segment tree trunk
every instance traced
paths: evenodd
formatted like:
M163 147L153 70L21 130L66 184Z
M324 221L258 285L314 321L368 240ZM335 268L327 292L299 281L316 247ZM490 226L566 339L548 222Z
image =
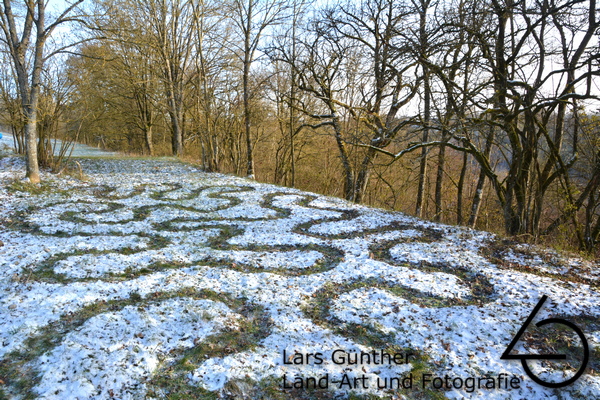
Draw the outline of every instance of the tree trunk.
M183 156L183 147L182 132L180 122L178 117L176 108L174 104L171 105L174 109L169 112L170 117L171 121L172 131L172 151L175 156Z
M419 171L419 175L418 190L416 204L416 216L420 218L423 216L423 207L425 192L427 169L427 160L428 148L424 146L421 151L421 155ZM427 74L425 73L424 113L424 127L422 137L423 144L429 140L429 131L430 109L430 91Z
M290 151L290 157L291 177L290 186L295 188L295 177L296 173L295 156L295 146L294 142L295 126L295 111L296 83L296 71L294 67L291 68L290 85L290 104L289 129ZM296 3L294 0L293 9L292 34L292 63L296 63L296 32L297 16Z
M362 202L368 185L372 164L377 154L376 150L372 149L369 149L362 162L361 167L357 175L354 190L354 201L358 203Z
M463 161L462 165L459 179L457 187L457 224L462 226L463 222L463 200L464 184L468 162L468 153L464 151L463 156Z
M354 176L345 145L342 135L341 127L333 104L330 104L330 110L332 111L333 119L333 124L337 146L339 151L344 173L344 182L343 189L345 200L354 201L355 194L354 185Z
M40 179L38 162L37 145L37 110L31 109L25 116L26 120L25 129L26 153L26 176L30 181L32 183L39 183Z
M244 126L246 146L247 155L246 172L246 176L254 180L254 172L253 153L251 137L251 123L249 83L250 67L252 60L251 36L252 32L253 1L249 1L248 4L246 27L244 38L244 49L243 72L243 95L244 117Z
M429 48L429 44L427 30L427 10L431 1L423 0L419 4L420 8L419 13L419 55L421 59L421 65L423 69L424 91L424 108L422 142L426 143L429 139L429 132L431 100L431 91L429 79L429 68L427 64L427 55ZM426 186L427 162L428 147L424 146L421 151L421 157L420 161L418 189L416 204L416 216L420 218L423 216L423 212Z
M483 168L481 168L477 184L475 193L472 204L470 216L467 225L471 227L475 227L480 209L481 204L483 196L484 187L486 178L486 174ZM494 127L490 126L488 134L484 151L484 157L489 160L494 139L495 135Z
M151 125L150 126L146 126L145 133L145 140L147 148L148 151L150 156L154 156L153 135L153 129Z
M437 172L436 176L435 195L435 214L433 220L437 222L441 222L442 210L442 196L443 184L445 161L445 146L443 145L439 147L438 159ZM443 136L442 141L447 140Z
M26 158L27 169L26 175L32 183L39 183L40 181L37 146L37 111L38 107L41 82L41 75L43 67L43 53L45 42L45 5L42 0L38 0L38 17L35 21L36 25L36 36L33 71L31 77L31 84L29 96L29 103L25 109L26 126L25 128L27 157Z
M251 137L250 105L249 92L249 74L250 64L249 60L244 60L243 83L244 122L244 129L247 155L246 170L246 177L254 179L254 172L253 153Z

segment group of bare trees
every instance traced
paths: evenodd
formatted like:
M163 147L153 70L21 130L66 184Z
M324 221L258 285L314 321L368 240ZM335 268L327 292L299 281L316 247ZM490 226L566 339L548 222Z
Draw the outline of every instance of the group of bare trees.
M423 214L428 165L433 164L435 171L433 218L439 220L444 210L443 197L448 173L445 168L447 148L463 155L459 177L454 178L457 189L457 222L463 223L465 172L470 163L476 162L479 174L468 223L476 224L484 188L490 186L504 221L504 229L508 234L537 236L549 233L570 218L581 246L597 241L598 218L592 218L598 205L590 196L597 191L596 156L586 158L591 167L585 179L574 171L581 152L581 120L586 112L597 112L600 68L598 8L595 1L451 1L411 0L406 2L375 0L342 3L325 10L312 20L292 51L289 46L277 49L275 58L287 62L296 75L298 90L313 98L313 103L294 106L313 121L308 127L329 129L336 142L343 173L344 198L362 202L378 153L398 159L414 151L420 151L415 207L417 216ZM547 200L563 202L558 210L548 213ZM577 216L584 204L590 209L582 225ZM361 147L365 151L355 153L355 162L350 161L349 147ZM438 152L432 163L428 156L430 151ZM597 134L597 125L591 128Z
M596 0L343 0L323 3L303 0L93 0L78 15L87 32L83 41L63 64L63 71L73 89L63 106L79 118L69 125L85 141L121 150L192 157L208 171L227 171L281 183L329 191L352 201L385 204L372 198L394 196L393 206L439 221L475 226L482 223L482 210L500 216L505 233L533 237L566 234L581 249L594 250L600 239L600 86L600 24ZM8 0L4 1L2 22L4 50L11 57L13 74L2 77L3 117L20 115L28 156L28 175L35 181L35 129L38 92L44 64L43 45L57 25L74 19L76 0L49 24L44 19L44 2L24 0L16 18ZM306 185L310 182L330 182L322 187ZM396 204L401 192L409 194Z
M77 0L70 3L54 17L47 18L48 3L43 0L26 0L22 2L3 0L0 10L0 21L1 39L4 49L10 62L16 88L16 98L20 101L21 106L19 111L22 117L22 121L27 163L27 176L31 182L36 183L40 182L38 159L38 114L44 67L46 61L55 53L45 54L46 44L55 29L60 25L72 21L72 11L84 0Z
M96 139L101 133L105 115L120 115L116 122L121 132L120 137L112 137L112 146L134 150L141 136L144 140L144 151L155 154L156 131L162 141L169 135L172 155L183 156L191 148L200 149L202 166L207 170L216 171L223 169L223 163L233 166L235 172L253 176L253 156L255 108L253 104L262 102L253 67L259 55L259 46L267 29L281 23L288 8L287 2L279 0L200 1L196 0L98 0L88 20L91 35L98 38L79 47L83 57L74 57L70 62L70 73L87 78L78 82L82 86L88 85L91 78L104 92L89 88L99 96L105 97L104 106L111 108L110 112L96 112L86 121L88 133L97 130ZM100 108L87 103L89 97L87 92L80 91L80 104Z

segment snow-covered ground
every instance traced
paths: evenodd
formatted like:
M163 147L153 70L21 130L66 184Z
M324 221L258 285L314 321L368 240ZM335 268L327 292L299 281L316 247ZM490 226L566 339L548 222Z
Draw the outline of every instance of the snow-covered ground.
M577 399L600 398L600 377L589 369L574 384L556 390L533 383L518 360L499 359L543 294L549 298L533 322L552 317L573 317L589 340L593 363L600 341L600 301L598 264L526 246L509 245L488 233L425 222L402 214L369 208L332 198L218 174L206 174L187 164L161 160L109 159L80 159L86 180L44 174L44 186L36 191L22 181L24 162L16 157L0 157L0 384L7 398L74 399L132 399L165 397L169 390L160 378L166 376L193 391L237 398L233 389L258 394L256 387L269 384L280 391L303 377L326 378L330 392L345 395L351 392L396 398ZM554 366L528 362L540 378L554 381L567 380ZM412 385L401 390L377 389L384 383L413 376ZM514 350L523 353L539 353L538 340L521 340ZM371 352L408 356L400 362L378 360ZM343 359L363 352L371 355L357 365ZM451 387L436 388L434 378L447 376ZM304 389L279 393L292 398ZM469 378L484 384L469 389ZM248 334L257 323L261 334Z

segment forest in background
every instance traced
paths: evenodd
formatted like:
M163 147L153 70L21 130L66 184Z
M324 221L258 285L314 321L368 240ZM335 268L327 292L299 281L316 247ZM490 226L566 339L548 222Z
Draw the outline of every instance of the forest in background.
M588 252L597 257L600 250L600 28L596 0L403 0L321 1L287 0L102 0L65 2L64 8L51 8L43 0L4 1L1 8L1 40L0 103L1 121L15 135L17 151L27 154L28 174L34 163L60 172L63 159L52 154L53 137L108 149L155 156L174 155L199 164L206 171L232 173L264 181L318 192L446 223L473 226L523 240Z

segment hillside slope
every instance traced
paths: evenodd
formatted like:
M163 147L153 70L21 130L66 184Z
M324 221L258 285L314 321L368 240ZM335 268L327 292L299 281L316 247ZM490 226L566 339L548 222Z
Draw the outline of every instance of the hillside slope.
M597 370L600 341L600 269L589 262L532 247L508 243L488 233L425 222L402 214L355 205L341 200L224 175L204 173L188 165L172 161L133 159L80 159L86 178L46 176L42 187L34 187L15 179L24 169L21 158L0 158L0 381L7 398L75 399L146 398L326 398L354 394L396 398L583 399L600 398L600 377ZM592 353L587 372L572 385L557 390L537 385L525 373L520 361L499 358L544 294L549 298L533 321L562 316L583 329ZM536 375L547 381L565 381L579 366L577 358L584 350L571 330L540 332L530 329L514 349L520 353L569 353L571 365L529 361ZM329 388L316 390L297 387L313 383L306 376ZM362 364L351 363L354 356L363 352Z

